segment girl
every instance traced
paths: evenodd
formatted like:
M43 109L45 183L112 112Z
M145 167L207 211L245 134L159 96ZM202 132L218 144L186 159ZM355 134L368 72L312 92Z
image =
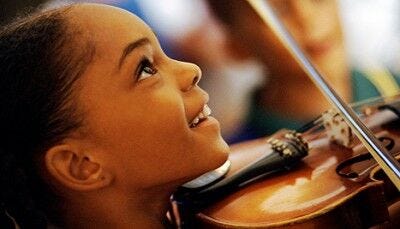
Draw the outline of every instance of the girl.
M170 59L163 53L152 30L134 15L114 7L96 4L78 4L35 14L21 19L3 28L0 33L0 128L3 133L0 146L1 168L1 196L3 219L13 219L22 228L44 228L49 222L53 225L64 228L159 228L165 225L165 214L170 196L178 186L208 171L219 167L227 158L228 146L221 137L218 122L209 115L208 95L197 85L201 77L201 70L195 65Z

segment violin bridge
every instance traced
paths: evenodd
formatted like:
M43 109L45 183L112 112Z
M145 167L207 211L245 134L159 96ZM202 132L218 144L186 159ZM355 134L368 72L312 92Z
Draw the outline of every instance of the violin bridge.
M343 117L339 115L336 111L332 110L328 110L322 114L323 125L325 128L328 137L330 141L343 146L347 148L350 148L353 138L352 130L351 129L347 124L343 118Z

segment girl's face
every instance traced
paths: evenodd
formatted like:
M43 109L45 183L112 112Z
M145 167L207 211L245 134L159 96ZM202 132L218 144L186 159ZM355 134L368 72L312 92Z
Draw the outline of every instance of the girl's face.
M143 188L168 184L180 184L205 172L217 168L227 159L228 146L221 137L219 123L214 118L209 117L194 127L190 125L203 110L209 99L207 93L198 87L197 83L201 76L201 71L196 65L171 59L164 54L152 30L137 17L123 10L109 6L83 5L75 9L71 20L86 32L82 42L93 42L96 50L94 60L77 84L78 107L84 111L84 123L80 137L86 151L94 153L104 170L112 172L115 178L114 183L128 189Z

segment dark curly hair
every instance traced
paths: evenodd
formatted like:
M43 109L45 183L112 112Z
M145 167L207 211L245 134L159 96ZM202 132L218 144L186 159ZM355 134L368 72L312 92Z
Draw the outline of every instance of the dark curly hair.
M48 221L57 224L56 214L57 204L57 198L40 175L40 161L43 154L50 147L63 139L74 130L80 127L82 123L82 115L73 101L73 90L75 83L83 73L92 59L95 50L90 41L77 43L82 37L83 32L68 22L67 15L73 6L68 6L63 8L37 12L16 20L11 24L3 26L0 31L0 129L3 133L0 139L0 202L1 228L7 226L14 227L14 221L22 228L46 228Z

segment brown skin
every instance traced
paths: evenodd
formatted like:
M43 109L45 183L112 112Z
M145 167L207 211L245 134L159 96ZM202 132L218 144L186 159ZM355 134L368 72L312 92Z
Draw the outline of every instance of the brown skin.
M229 11L225 1L215 1L209 0L210 4L227 24L228 28L235 40L246 47L254 55L264 62L268 68L270 75L268 82L262 90L263 97L261 104L268 110L293 119L307 120L314 117L330 107L325 98L299 67L294 65L291 57L281 51L277 46L281 46L276 39L271 37L269 30L245 1L230 1ZM351 101L351 93L349 71L343 41L343 37L337 7L337 2L333 0L271 0L270 2L291 34L311 60L339 94L347 101ZM230 13L224 12L223 8Z
M351 91L349 73L343 39L343 34L341 29L336 0L270 0L271 4L282 20L283 23L306 54L332 86L347 102L351 102ZM271 83L265 87L263 96L265 107L271 107L279 112L280 110L293 115L288 118L307 119L312 118L330 107L330 105L325 98L311 81L302 77L297 80L290 74L283 75L281 74L277 77L272 77ZM279 103L274 102L272 97L281 98ZM279 65L278 68L286 65ZM286 86L277 86L282 84Z
M200 70L196 65L177 61L169 58L162 51L156 38L151 29L135 16L118 8L94 4L81 4L73 7L67 17L70 24L77 26L88 36L82 36L82 45L89 39L94 44L96 51L94 59L75 87L73 101L84 115L84 125L71 136L45 153L44 162L47 169L46 176L59 194L63 197L63 217L64 226L70 228L161 228L167 207L169 197L179 185L203 173L218 167L227 159L228 147L221 137L218 123L212 116L195 128L190 128L189 124L199 113L208 100L208 95L196 85L201 76ZM124 49L127 45L143 38L147 40L130 52L118 67ZM144 57L149 60L143 62Z
M289 0L270 0L272 5L282 20L282 21L295 39L311 60L330 81L335 86L338 91L346 100L350 100L350 88L346 87L349 79L348 74L348 69L346 56L343 39L343 34L339 17L336 0L303 0L299 1Z

